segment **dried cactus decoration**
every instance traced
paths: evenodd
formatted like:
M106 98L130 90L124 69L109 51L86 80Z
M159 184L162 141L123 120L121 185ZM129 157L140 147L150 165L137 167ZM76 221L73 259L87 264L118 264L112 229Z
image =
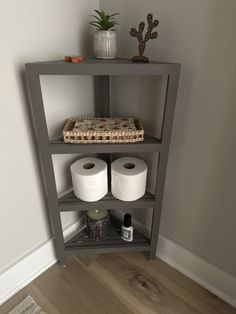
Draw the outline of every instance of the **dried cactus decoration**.
M153 21L153 16L150 12L147 16L148 28L147 32L146 32L145 36L143 36L143 32L145 27L145 23L144 22L140 22L138 31L134 28L132 27L129 32L132 37L136 37L139 43L138 45L139 55L132 58L132 61L137 62L149 62L149 60L147 57L143 56L144 51L146 47L146 43L149 39L153 39L157 38L158 34L157 32L152 32L153 29L158 26L159 22L157 19Z

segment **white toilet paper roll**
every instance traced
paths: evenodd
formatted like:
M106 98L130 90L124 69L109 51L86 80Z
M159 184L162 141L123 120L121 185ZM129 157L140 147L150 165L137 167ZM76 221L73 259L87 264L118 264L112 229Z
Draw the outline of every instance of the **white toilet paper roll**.
M132 157L123 157L114 161L111 166L111 184L112 192L113 196L121 200L126 201L132 201L136 200L140 198L144 195L146 190L147 168L148 168L146 162L140 159Z
M107 172L107 166L106 162L100 159L91 157L87 157L78 160L70 166L72 178L74 192L77 197L84 201L91 202L97 201L102 198L106 195L108 191Z

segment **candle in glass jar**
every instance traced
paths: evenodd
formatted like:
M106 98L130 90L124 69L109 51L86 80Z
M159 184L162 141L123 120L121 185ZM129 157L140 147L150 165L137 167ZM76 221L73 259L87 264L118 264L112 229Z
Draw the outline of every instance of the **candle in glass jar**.
M108 210L104 209L96 209L94 210L88 210L87 212L87 216L91 219L96 220L100 220L105 218L108 214Z

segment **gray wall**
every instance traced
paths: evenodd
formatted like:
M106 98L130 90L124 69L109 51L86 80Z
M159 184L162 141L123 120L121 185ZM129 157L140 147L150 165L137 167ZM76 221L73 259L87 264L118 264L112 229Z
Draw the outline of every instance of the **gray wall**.
M1 1L0 10L0 81L1 85L0 94L1 111L0 118L0 135L1 143L0 166L0 192L0 271L1 273L27 254L48 240L51 236L38 162L34 141L24 82L24 63L34 61L53 59L62 59L65 54L78 54L87 55L91 52L92 41L91 30L88 26L89 16L95 8L99 7L99 0L73 0L69 1L59 0L42 0L38 1L22 0ZM91 78L42 77L41 81L46 108L46 113L49 126L49 133L54 136L62 125L65 118L79 113L86 114L93 112L93 87ZM76 157L70 156L65 159L62 155L54 158L58 190L59 193L71 186L67 165ZM69 213L63 216L63 222L64 228L72 223L76 217Z
M236 2L232 0L223 1L219 0L148 0L144 1L124 0L101 0L101 7L111 13L120 11L118 33L118 55L129 57L137 54L137 42L135 38L130 38L128 32L131 26L137 26L140 21L145 19L146 14L150 12L160 19L159 34L159 39L147 43L146 55L155 60L177 62L182 63L182 70L170 152L161 225L161 233L199 256L229 273L236 275L236 230L235 226L236 216L235 206L236 202L236 172L235 168L236 154L236 143L235 139L236 129L235 119L236 115L236 43L235 39L236 19ZM129 113L136 112L144 112L146 104L144 96L148 96L148 105L152 100L156 103L159 98L152 94L147 95L147 87L144 82L136 81L125 84L121 82L115 82L120 89L113 101ZM150 212L144 217L139 213L138 217L150 224ZM132 93L132 89L138 86L138 96ZM122 90L127 94L121 98ZM150 125L146 120L145 126Z

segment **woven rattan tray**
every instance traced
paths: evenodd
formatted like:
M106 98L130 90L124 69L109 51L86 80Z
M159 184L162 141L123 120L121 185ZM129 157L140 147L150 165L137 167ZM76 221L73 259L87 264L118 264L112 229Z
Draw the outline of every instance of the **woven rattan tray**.
M87 118L75 117L67 120L66 124L63 131L64 142L67 143L81 144L102 143L133 143L143 141L144 131L139 120L131 118Z

